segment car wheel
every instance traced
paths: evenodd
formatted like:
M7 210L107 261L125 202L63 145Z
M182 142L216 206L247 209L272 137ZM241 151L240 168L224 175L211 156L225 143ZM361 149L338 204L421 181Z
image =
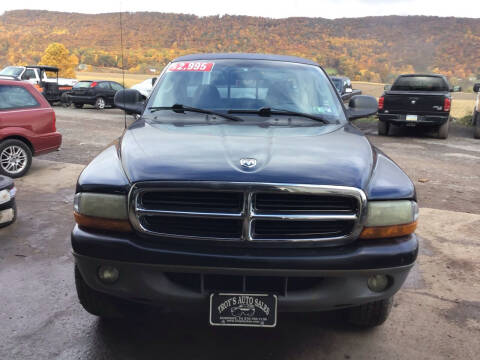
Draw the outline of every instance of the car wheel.
M479 113L476 111L475 111L473 119L474 129L474 136L476 139L480 139L480 113Z
M103 293L94 290L89 287L84 280L76 265L74 271L77 294L80 303L85 310L91 314L104 318L121 318L122 314L119 301L115 298Z
M0 174L13 178L18 178L24 175L30 168L32 161L32 153L28 145L23 142L23 141L15 139L9 139L0 143Z
M74 103L75 108L79 109L83 108L84 104L78 103Z
M447 139L448 137L449 127L450 119L448 119L445 123L439 126L437 132L437 138L442 139Z
M380 121L379 119L378 124L378 135L387 136L389 131L390 125L388 122Z
M356 326L365 327L371 327L378 326L384 323L387 319L391 311L393 303L393 297L385 299L346 309L347 313L347 321L351 324Z
M96 99L95 106L96 109L101 110L105 108L106 104L104 98L100 97Z

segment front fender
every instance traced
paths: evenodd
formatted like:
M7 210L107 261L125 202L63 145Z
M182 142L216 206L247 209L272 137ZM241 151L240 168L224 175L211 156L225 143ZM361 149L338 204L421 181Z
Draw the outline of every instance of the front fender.
M118 140L104 150L91 161L81 173L77 182L76 192L102 192L127 194L130 188L130 183L123 169L118 149Z
M368 186L366 190L367 198L370 200L409 199L416 200L416 192L414 184L404 171L391 159L377 148L374 148L374 152L375 162Z

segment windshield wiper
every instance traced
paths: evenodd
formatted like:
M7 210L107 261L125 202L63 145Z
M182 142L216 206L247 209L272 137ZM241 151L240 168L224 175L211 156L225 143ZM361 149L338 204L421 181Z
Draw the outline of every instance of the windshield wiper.
M148 109L152 112L158 111L161 110L171 110L177 113L183 113L186 111L200 113L209 115L213 115L225 118L234 121L243 121L242 119L231 115L226 114L205 109L197 108L193 107L185 106L181 104L174 104L173 106L169 107L149 107Z
M261 116L269 117L272 115L286 115L303 117L307 118L324 123L325 124L329 124L330 122L318 116L306 113L297 112L288 110L277 109L273 108L266 107L256 110L228 110L228 114L257 114Z

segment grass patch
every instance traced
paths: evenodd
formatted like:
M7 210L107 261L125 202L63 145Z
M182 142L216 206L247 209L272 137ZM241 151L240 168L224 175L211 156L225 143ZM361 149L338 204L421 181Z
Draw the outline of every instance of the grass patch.
M454 122L458 124L460 124L466 126L472 126L472 120L473 116L471 115L467 115L460 118L453 118L455 119Z

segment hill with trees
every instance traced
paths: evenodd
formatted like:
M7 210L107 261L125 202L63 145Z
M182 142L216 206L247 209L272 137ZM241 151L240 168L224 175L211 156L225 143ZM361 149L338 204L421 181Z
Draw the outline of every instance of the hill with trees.
M190 15L139 12L123 14L125 54L125 68L132 72L144 72L151 68L159 69L173 58L183 54L201 52L255 52L289 54L313 59L322 65L357 80L376 81L391 81L396 74L404 72L441 72L451 77L464 78L480 76L480 19L427 17L421 16L400 16L330 19L316 18L298 18L276 19L241 16L219 16L199 17ZM47 47L52 43L63 43L80 64L104 67L122 67L120 40L119 13L97 15L28 10L7 11L0 18L0 65L27 63L39 63Z

